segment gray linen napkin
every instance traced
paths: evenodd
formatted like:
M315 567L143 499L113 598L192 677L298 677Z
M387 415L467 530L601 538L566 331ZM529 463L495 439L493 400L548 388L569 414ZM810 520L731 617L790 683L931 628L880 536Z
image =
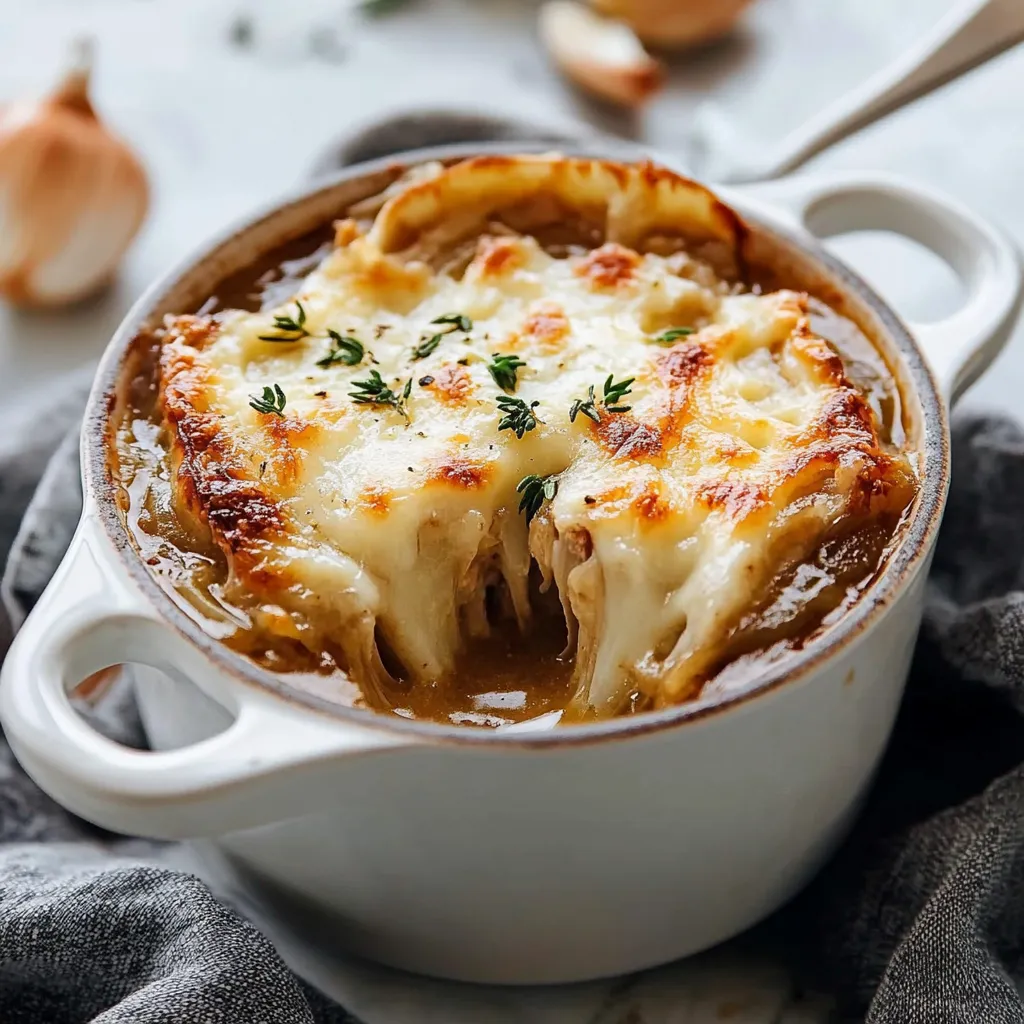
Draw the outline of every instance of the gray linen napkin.
M1024 1024L1024 814L1024 431L1003 419L960 421L955 428L953 485L931 580L926 621L897 730L867 809L845 849L802 897L762 928L770 940L784 944L815 986L826 984L838 995L844 1019L889 1024ZM7 1024L89 1021L116 1024L182 1021L334 1024L355 1019L290 973L266 939L195 878L144 859L157 845L111 837L65 813L30 783L0 742L0 1019ZM85 396L82 380L69 382L53 412L7 427L0 441L0 555L11 553L1 590L14 629L42 590L70 540L81 501L74 424ZM417 144L531 136L528 127L439 115L379 127L333 151L348 161L407 146L413 122ZM98 726L130 743L139 739L130 701L123 694L101 711Z

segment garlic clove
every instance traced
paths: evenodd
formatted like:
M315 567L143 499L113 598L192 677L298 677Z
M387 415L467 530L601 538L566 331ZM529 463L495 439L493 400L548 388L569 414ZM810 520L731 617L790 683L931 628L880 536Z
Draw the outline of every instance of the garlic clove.
M130 149L104 126L93 109L88 92L92 53L82 46L79 59L56 90L45 100L15 102L0 112L0 294L17 305L59 306L80 300L104 286L115 273L123 255L140 228L148 209L149 195L145 171Z
M621 20L628 24L645 44L662 47L689 47L711 42L729 32L751 0L590 0L591 6L601 13Z
M662 66L646 52L634 33L627 25L601 16L573 0L548 0L539 10L539 30L542 43L560 70L582 88L608 101L628 107L639 107L662 86L664 76Z

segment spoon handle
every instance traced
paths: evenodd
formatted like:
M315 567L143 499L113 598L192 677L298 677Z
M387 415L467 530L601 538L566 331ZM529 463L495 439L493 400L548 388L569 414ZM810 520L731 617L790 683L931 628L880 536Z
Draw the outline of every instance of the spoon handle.
M759 169L759 179L770 179L791 171L822 150L909 102L933 90L1024 40L1024 0L964 0L953 7L918 44L783 139L768 166Z

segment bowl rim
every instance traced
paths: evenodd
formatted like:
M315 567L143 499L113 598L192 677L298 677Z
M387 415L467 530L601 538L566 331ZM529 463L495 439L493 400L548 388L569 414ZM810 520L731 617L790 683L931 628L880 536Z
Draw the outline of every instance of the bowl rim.
M127 573L168 625L204 654L215 669L293 705L363 729L400 733L420 743L525 747L569 746L613 739L627 739L677 727L744 707L786 685L800 682L864 636L887 611L927 562L944 509L950 470L948 412L935 377L918 342L893 308L844 262L826 251L811 235L798 235L771 215L772 203L757 197L748 204L742 188L705 186L760 232L775 237L811 261L843 295L852 295L871 310L883 329L886 345L902 359L904 391L909 386L920 408L920 484L914 508L882 570L839 620L781 659L769 664L738 689L659 710L594 722L569 724L550 730L491 729L411 719L333 702L304 690L228 648L180 608L144 564L118 512L117 485L107 468L107 429L126 351L151 312L181 278L243 234L351 180L432 160L463 159L478 155L519 155L552 152L571 157L630 162L658 160L649 149L615 140L583 141L553 146L548 142L461 143L410 150L356 164L306 182L265 203L200 243L156 280L131 307L105 349L93 381L82 426L81 451L85 517L92 501L106 536Z

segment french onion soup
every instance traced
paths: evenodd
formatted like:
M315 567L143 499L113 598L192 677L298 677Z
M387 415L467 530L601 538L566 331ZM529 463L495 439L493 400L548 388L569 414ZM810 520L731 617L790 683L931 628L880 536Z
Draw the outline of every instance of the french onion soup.
M917 490L916 457L905 437L898 385L884 359L857 327L818 298L753 273L745 263L743 222L707 190L660 168L554 156L490 157L423 166L343 212L324 235L305 238L216 287L208 302L140 333L133 351L127 400L116 424L114 471L129 532L147 564L180 605L225 644L322 696L412 718L497 726L556 712L568 723L661 708L737 685L830 626L876 578Z

